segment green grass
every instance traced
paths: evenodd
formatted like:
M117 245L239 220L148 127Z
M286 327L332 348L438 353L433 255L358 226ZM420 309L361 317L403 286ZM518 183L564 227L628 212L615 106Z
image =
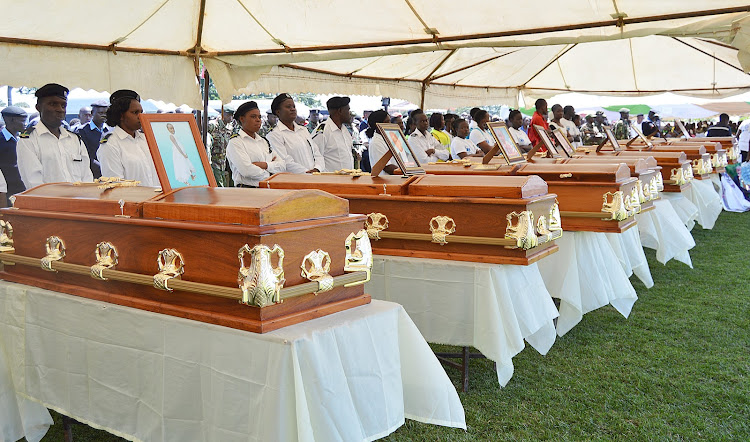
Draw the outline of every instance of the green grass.
M532 439L576 440L604 439L655 440L750 440L750 214L722 213L713 230L705 231L698 226L692 231L697 245L691 252L695 270L673 260L665 266L658 263L653 252L646 250L656 287L647 290L634 276L632 281L639 295L629 319L625 319L609 306L585 315L581 323L555 343L546 357L529 348L514 358L515 374L507 386L500 389L490 360L471 360L470 392L459 394L466 412L467 432L409 421L385 441L527 440ZM107 441L120 439L82 425L74 428L76 441ZM44 441L62 441L59 416L55 414L55 424ZM456 386L460 383L458 370L448 369L448 374ZM433 346L435 350L445 351L447 346Z

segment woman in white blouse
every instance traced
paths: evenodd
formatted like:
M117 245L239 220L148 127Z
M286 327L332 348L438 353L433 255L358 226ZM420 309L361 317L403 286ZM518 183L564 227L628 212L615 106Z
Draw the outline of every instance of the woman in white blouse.
M368 118L368 123L369 127L366 131L366 135L370 140L367 152L371 167L374 167L376 164L389 150L385 140L376 128L376 123L385 123L390 122L390 118L387 112L383 110L378 110L370 114ZM386 165L379 175L381 176L393 173L398 168L398 164L392 156Z
M234 117L241 126L240 132L230 138L227 148L226 156L232 171L232 177L236 187L244 187L257 188L260 181L265 180L273 174L286 171L286 165L283 160L270 153L270 146L267 140L257 133L262 125L262 117L256 102L250 101L239 106L235 112Z
M138 93L128 90L120 90L113 93L110 99L110 106L107 112L107 124L115 129L111 132L104 136L97 151L97 157L100 163L103 177L119 177L124 179L140 181L140 186L161 187L145 136L141 131L141 124L139 116L143 111Z
M457 135L452 138L450 149L451 153L451 158L454 160L462 159L468 156L475 157L482 157L483 153L474 142L467 138L470 131L468 121L459 118L453 120L453 131Z
M469 139L481 149L483 153L488 153L494 145L494 139L488 129L487 123L491 120L489 114L486 110L480 109L475 113L473 118L477 124L477 127L471 129Z

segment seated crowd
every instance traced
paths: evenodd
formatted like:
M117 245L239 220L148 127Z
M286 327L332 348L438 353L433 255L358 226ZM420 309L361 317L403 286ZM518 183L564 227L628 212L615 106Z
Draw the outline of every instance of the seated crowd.
M366 112L361 120L351 113L349 97L333 97L326 102L328 117L322 121L320 111L311 111L309 120L299 117L292 95L282 93L274 98L265 120L256 102L248 101L208 123L208 148L216 181L223 186L258 187L259 182L278 172L305 173L332 172L360 168L367 172L388 150L388 144L376 128L379 123L394 123L403 130L419 164L484 156L496 143L487 125L494 119L485 109L473 108L468 114L434 113L428 115L421 109L412 110L405 121L400 113L392 115L384 110ZM1 111L5 126L0 137L0 189L8 197L27 188L50 182L89 182L101 176L135 180L146 186L159 187L159 179L138 117L143 111L138 93L130 90L117 90L108 101L91 102L91 108L81 109L79 124L70 126L65 123L68 89L58 84L48 84L36 90L38 119L24 128L28 114L22 109L11 105ZM572 106L553 105L549 114L546 100L538 99L530 121L518 110L511 110L505 123L521 151L527 152L541 140L535 127L562 131L574 147L597 143L605 137L604 126L609 125L603 111L581 118ZM618 139L634 138L638 127L646 136L680 137L683 133L670 124L663 125L654 112L631 119L627 107L620 110L621 117L611 128ZM709 127L707 123L687 124L686 129L691 135L724 136L739 135L743 159L747 159L750 123L738 127L723 113L717 123ZM175 166L189 157L179 142L173 140ZM393 174L399 166L392 158L380 174ZM188 164L180 181L188 183L196 171ZM2 196L0 206L9 202Z

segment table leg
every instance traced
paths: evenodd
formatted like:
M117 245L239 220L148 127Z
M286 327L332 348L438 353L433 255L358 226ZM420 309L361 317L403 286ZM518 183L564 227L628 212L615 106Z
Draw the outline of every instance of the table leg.
M469 386L469 360L475 358L485 358L485 356L480 353L471 353L468 346L463 346L461 353L436 352L435 354L439 361L445 366L457 369L461 371L461 377L462 391L467 393ZM460 364L449 359L462 359Z
M62 419L64 438L64 442L73 442L73 424L79 423L77 421L67 416L62 415Z

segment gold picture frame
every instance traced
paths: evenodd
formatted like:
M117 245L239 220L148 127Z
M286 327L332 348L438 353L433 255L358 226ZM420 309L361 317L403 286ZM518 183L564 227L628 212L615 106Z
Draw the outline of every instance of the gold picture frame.
M490 158L496 154L498 150L502 155L506 162L510 165L527 162L522 152L510 133L508 128L504 122L488 122L487 124L495 141L495 144L488 154Z

